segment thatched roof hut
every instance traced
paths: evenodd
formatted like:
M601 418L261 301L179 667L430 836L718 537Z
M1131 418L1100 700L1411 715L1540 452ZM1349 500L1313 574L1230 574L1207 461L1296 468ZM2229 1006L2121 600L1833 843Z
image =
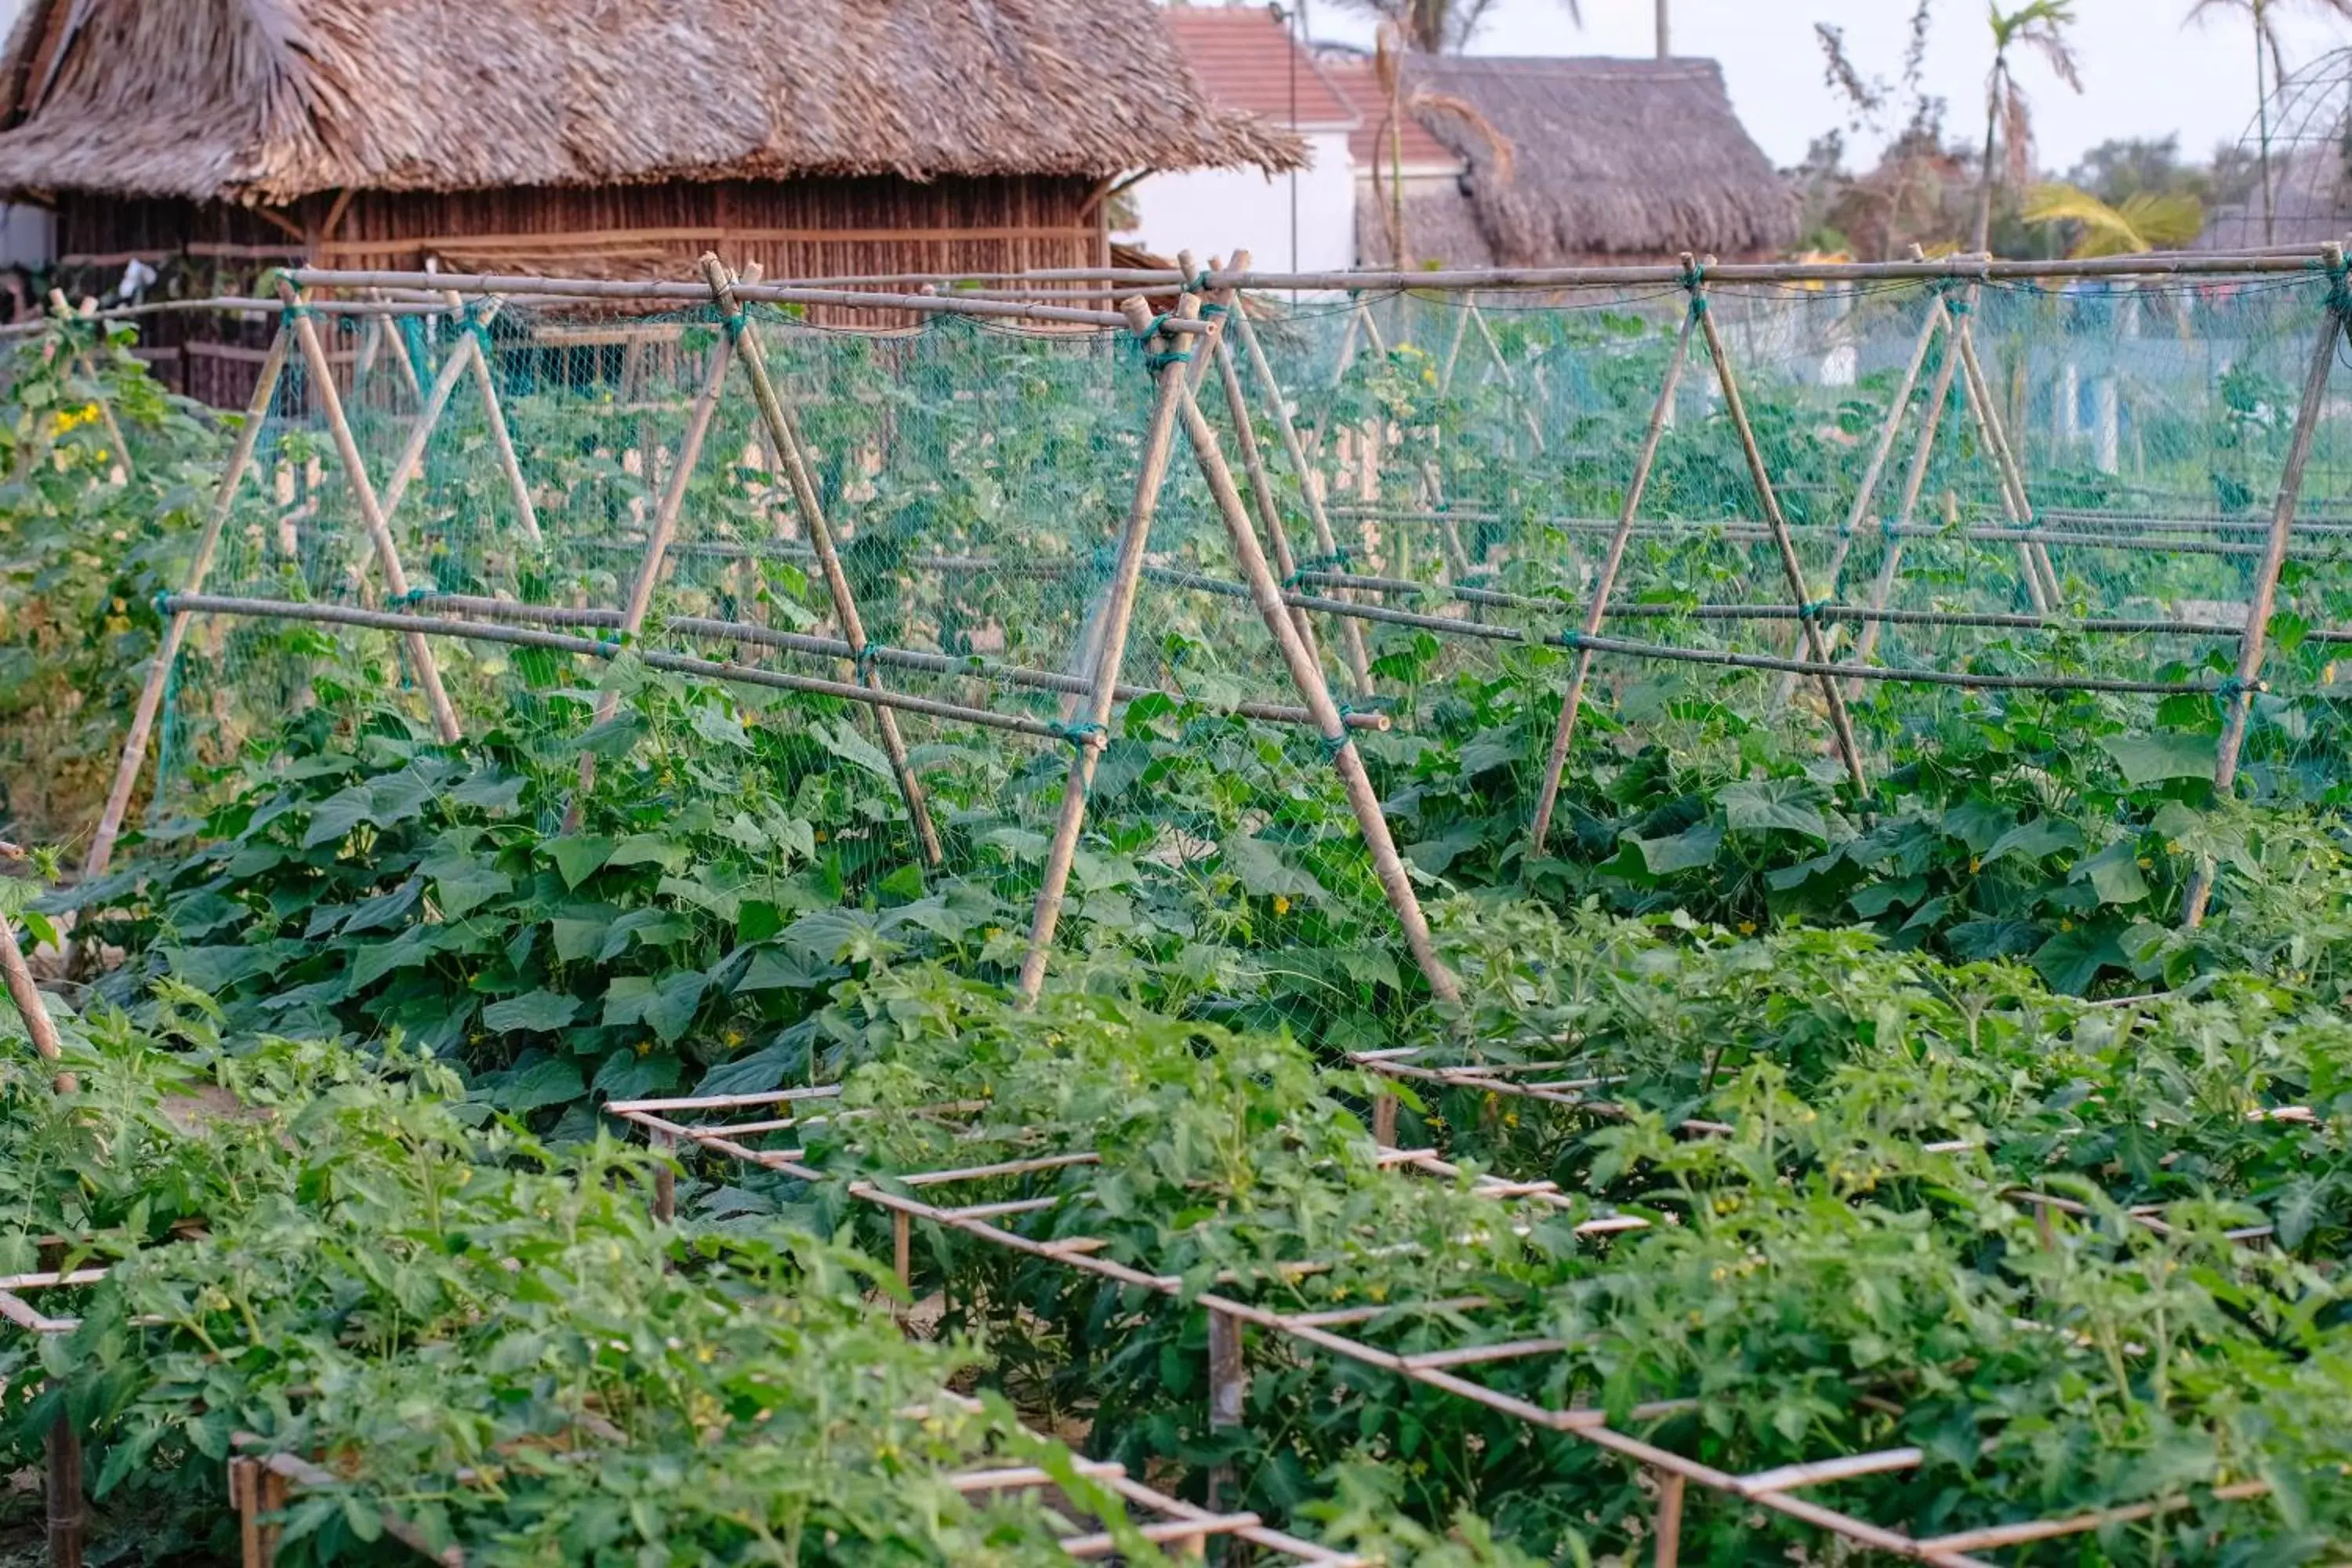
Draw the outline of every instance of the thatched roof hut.
M61 264L118 268L132 258L195 273L293 258L354 266L676 271L709 247L779 276L1088 264L1104 256L1103 199L1116 178L1145 169L1295 164L1296 139L1210 104L1181 61L1149 0L32 0L0 60L0 193L56 205Z
M1769 256L1795 244L1800 233L1799 198L1736 117L1719 66L1704 59L1524 58L1407 56L1401 91L1407 115L1460 161L1453 188L1416 185L1407 167L1406 249L1412 261L1530 266L1664 258L1688 248L1732 259ZM1367 265L1389 265L1386 171L1376 168L1360 228L1360 247ZM1390 108L1368 68L1339 78L1356 92L1381 145Z

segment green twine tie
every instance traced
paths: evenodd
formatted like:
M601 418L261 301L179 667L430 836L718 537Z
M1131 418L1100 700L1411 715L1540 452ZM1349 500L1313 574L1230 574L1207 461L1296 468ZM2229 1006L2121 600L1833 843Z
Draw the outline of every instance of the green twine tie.
M1067 723L1055 723L1049 726L1055 736L1076 748L1083 750L1092 745L1097 737L1108 737L1105 725L1091 721Z
M1282 586L1286 590L1294 586L1306 575L1321 571L1333 570L1346 572L1351 570L1351 557L1346 550L1340 549L1324 555L1310 557L1298 563L1291 574L1284 580Z

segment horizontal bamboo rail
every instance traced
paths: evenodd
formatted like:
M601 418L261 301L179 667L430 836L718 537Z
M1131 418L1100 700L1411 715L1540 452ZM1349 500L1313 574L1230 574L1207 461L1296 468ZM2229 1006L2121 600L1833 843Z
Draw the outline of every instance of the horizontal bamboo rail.
M708 286L656 280L580 279L499 274L449 274L398 271L348 271L302 267L284 274L300 288L347 289L435 289L460 294L509 297L557 296L574 300L666 303L680 308L710 304ZM1126 319L1115 311L1004 300L972 300L937 294L901 294L799 288L779 282L739 285L734 292L745 303L806 304L1050 322L1125 331ZM1170 321L1164 331L1204 333L1204 323Z
M973 678L1025 689L1066 694L1084 694L1090 685L1082 678L986 660L868 643L866 657L870 662L943 676ZM662 624L668 632L680 637L756 645L834 660L854 657L845 640L782 631L756 624L693 616L667 616ZM445 608L495 620L512 619L528 623L614 627L621 624L622 613L605 609L545 605L459 595L425 595L415 601L419 609ZM1245 700L1228 706L1208 703L1211 709L1261 721L1295 725L1310 724L1311 717L1304 708ZM1180 691L1123 684L1117 689L1117 700L1129 703L1149 695L1181 702L1195 700ZM1372 731L1388 731L1391 722L1385 713L1350 713L1349 727Z
M1087 734L1073 741L1062 727L1020 716L873 689L846 682L797 676L736 663L709 660L651 650L628 650L619 642L565 636L520 626L321 605L210 595L164 595L160 602L164 612L290 620L530 647L608 659L631 651L652 668L739 684L761 686L898 710L956 722L985 726L1037 738L1098 746L1101 737Z

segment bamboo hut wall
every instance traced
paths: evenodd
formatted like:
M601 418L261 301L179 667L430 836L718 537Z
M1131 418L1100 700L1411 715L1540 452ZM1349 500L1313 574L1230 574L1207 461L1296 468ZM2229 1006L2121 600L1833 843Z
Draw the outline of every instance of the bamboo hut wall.
M319 196L276 213L220 204L61 195L58 205L59 279L70 295L105 292L134 258L163 275L153 293L186 296L247 292L265 268L301 261L353 268L422 268L429 259L446 270L628 277L691 276L696 257L711 249L737 267L757 260L770 279L865 273L991 271L1102 264L1108 238L1097 183L1077 176L950 176L925 182L888 176L408 193L359 192L348 202ZM268 323L168 315L151 323L142 346L173 387L218 406L242 405L267 342ZM844 325L897 325L876 312L833 312Z

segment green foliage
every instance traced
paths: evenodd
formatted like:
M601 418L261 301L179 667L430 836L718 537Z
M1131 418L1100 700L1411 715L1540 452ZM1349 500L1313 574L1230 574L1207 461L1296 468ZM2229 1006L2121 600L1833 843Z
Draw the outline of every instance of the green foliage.
M178 583L190 542L201 523L225 443L209 412L165 394L131 353L129 331L54 321L39 334L16 340L0 372L9 389L0 417L0 837L58 839L91 821L110 778L122 731L161 634L152 598ZM131 449L114 451L109 416Z
M395 1058L381 1071L333 1049L276 1043L214 1063L205 1097L172 1103L157 1092L149 1047L126 1035L75 1058L91 1097L63 1101L11 1080L0 1115L44 1178L24 1220L60 1233L64 1265L110 1264L102 1284L67 1292L82 1321L70 1334L0 1348L7 1439L28 1455L59 1410L89 1432L94 1491L102 1502L210 1518L217 1548L234 1530L217 1505L223 1462L239 1448L305 1456L332 1477L295 1495L283 1523L292 1562L371 1561L389 1518L479 1563L913 1562L1024 1563L1064 1561L1034 1494L967 1497L947 1477L982 1462L1043 1465L1075 1506L1108 1519L1131 1558L1159 1560L1123 1526L1119 1503L1075 1473L1065 1451L1020 1429L1001 1402L963 1407L940 1390L974 1358L969 1343L911 1343L867 1300L882 1276L864 1258L808 1235L771 1226L760 1236L678 1236L647 1217L655 1156L605 1141L559 1156L509 1128L477 1128L442 1070ZM141 1178L176 1172L191 1223L179 1239L155 1238L143 1199L121 1224L89 1207L91 1189L123 1192L88 1155L138 1149Z

